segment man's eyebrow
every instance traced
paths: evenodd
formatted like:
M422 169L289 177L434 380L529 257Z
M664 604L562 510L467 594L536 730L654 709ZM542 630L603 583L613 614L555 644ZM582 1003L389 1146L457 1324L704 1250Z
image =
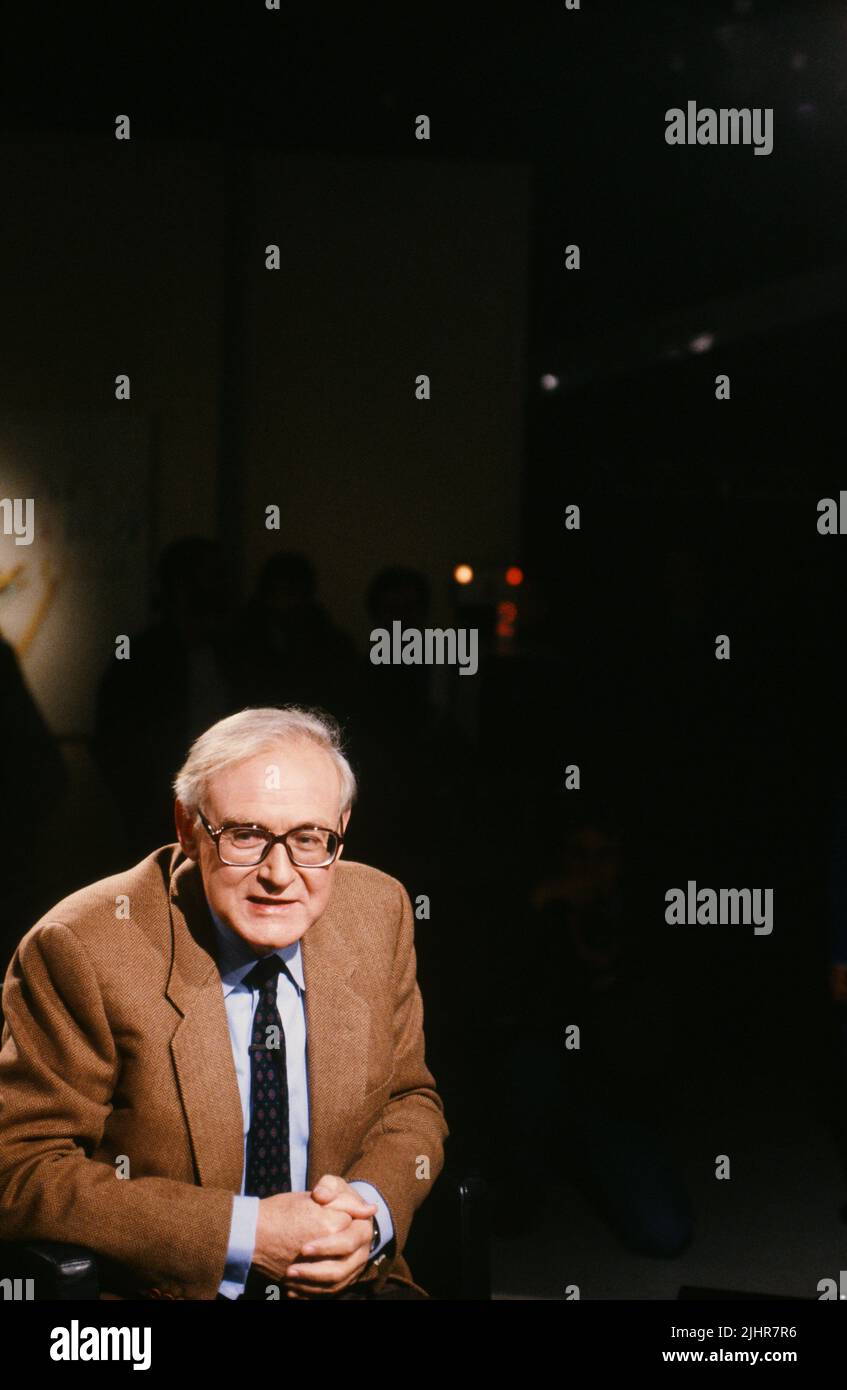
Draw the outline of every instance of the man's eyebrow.
M248 820L229 819L221 822L219 829L240 827L266 830L269 834L274 832L262 823ZM305 828L330 828L317 819L313 819L297 822L291 826L290 830ZM287 831L278 833L289 833Z

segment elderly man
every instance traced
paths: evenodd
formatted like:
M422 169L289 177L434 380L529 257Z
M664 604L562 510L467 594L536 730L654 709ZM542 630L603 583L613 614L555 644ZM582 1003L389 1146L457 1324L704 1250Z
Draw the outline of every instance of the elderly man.
M226 1298L426 1297L401 1255L413 1217L443 1167L444 1110L425 1060L422 1005L416 975L411 904L401 883L372 868L340 859L356 785L333 723L300 708L244 710L215 724L197 739L175 781L178 844L161 848L125 872L71 894L41 919L20 942L6 974L0 1074L0 1239L41 1238L79 1242L101 1253L117 1292L131 1297Z

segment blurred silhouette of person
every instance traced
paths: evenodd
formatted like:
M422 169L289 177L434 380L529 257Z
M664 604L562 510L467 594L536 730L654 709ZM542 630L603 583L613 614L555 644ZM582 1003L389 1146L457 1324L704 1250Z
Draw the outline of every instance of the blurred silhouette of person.
M240 704L261 706L294 703L331 710L343 725L357 705L358 656L354 643L332 619L318 599L317 576L313 564L304 554L282 551L269 558L260 570L254 590L238 619L236 638L239 644L238 689Z
M374 664L367 657L364 664L362 707L353 729L352 748L367 783L377 791L357 832L357 846L365 846L387 872L433 885L450 871L456 847L476 832L475 759L470 741L449 714L431 698L431 669L428 665ZM405 629L424 630L429 623L430 587L425 575L413 569L394 565L379 572L368 587L366 602L372 629L388 629L398 620Z
M412 719L431 722L439 717L430 700L431 668L425 665L404 665L376 666L368 660L366 667L368 682L368 705L374 719L406 727ZM379 571L370 582L366 595L366 607L373 630L379 628L390 630L393 622L398 621L406 628L421 631L428 625L431 603L431 589L427 576L411 567L391 566Z
M157 566L155 605L159 616L153 625L131 637L129 659L111 659L98 687L93 754L123 816L129 852L138 859L173 837L170 780L193 739L206 727L239 708L234 688L234 655L228 623L231 605L223 552L216 542L198 535L177 539L163 550Z
M634 1075L627 1066L628 1038L638 1035L645 1052L650 1048L643 1021L652 1017L646 995L649 984L628 938L620 836L613 818L589 811L568 825L551 811L539 814L536 838L523 841L529 864L547 865L529 880L529 918L524 907L520 937L522 958L543 963L527 996L508 988L515 963L511 952L498 951L501 969L493 998L509 1002L496 1018L495 1036L499 1040L508 1106L497 1114L496 1159L496 1226L505 1234L518 1233L512 1193L530 1172L536 1178L566 1172L628 1248L643 1253L673 1257L690 1241L692 1225L689 1196L655 1129L662 1097L650 1095L653 1057L642 1057ZM579 1028L578 1046L569 1046L576 1036L565 1032L574 1024Z
M425 665L377 665L364 658L361 710L351 725L350 748L364 792L349 852L406 882L416 911L416 945L420 985L428 1013L428 1044L445 1094L460 1115L480 1098L471 1058L478 1041L477 1010L471 991L483 992L474 966L484 945L479 939L481 911L478 897L483 847L478 789L478 759L473 745L452 717L430 696L431 669ZM394 621L421 631L429 624L431 593L427 576L410 567L394 566L378 571L367 589L366 602L372 629L390 628ZM457 1131L470 1127L460 1121Z
M5 744L0 764L0 842L3 863L0 878L0 953L4 972L18 939L49 900L52 886L37 869L45 852L52 853L53 847L45 844L45 806L50 808L50 822L57 822L68 784L67 771L58 746L26 684L13 647L0 634L0 726Z

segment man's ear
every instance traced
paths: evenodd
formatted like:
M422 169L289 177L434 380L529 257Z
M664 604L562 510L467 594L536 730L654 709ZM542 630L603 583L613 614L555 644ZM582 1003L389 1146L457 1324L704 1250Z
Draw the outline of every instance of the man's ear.
M349 808L341 818L342 829L342 833L346 835L347 828L351 812ZM344 845L342 844L339 849L337 858L339 858L343 855Z
M199 859L199 850L197 845L196 826L196 817L188 812L181 802L177 797L174 804L175 823L179 842L186 856L195 861Z

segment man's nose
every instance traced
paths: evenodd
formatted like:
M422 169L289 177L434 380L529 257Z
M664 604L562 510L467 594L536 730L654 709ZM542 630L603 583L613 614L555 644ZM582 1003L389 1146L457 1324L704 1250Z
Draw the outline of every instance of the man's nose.
M259 867L258 876L264 882L272 882L279 885L286 885L292 882L296 876L296 872L290 860L284 844L277 842L271 848L265 859Z

